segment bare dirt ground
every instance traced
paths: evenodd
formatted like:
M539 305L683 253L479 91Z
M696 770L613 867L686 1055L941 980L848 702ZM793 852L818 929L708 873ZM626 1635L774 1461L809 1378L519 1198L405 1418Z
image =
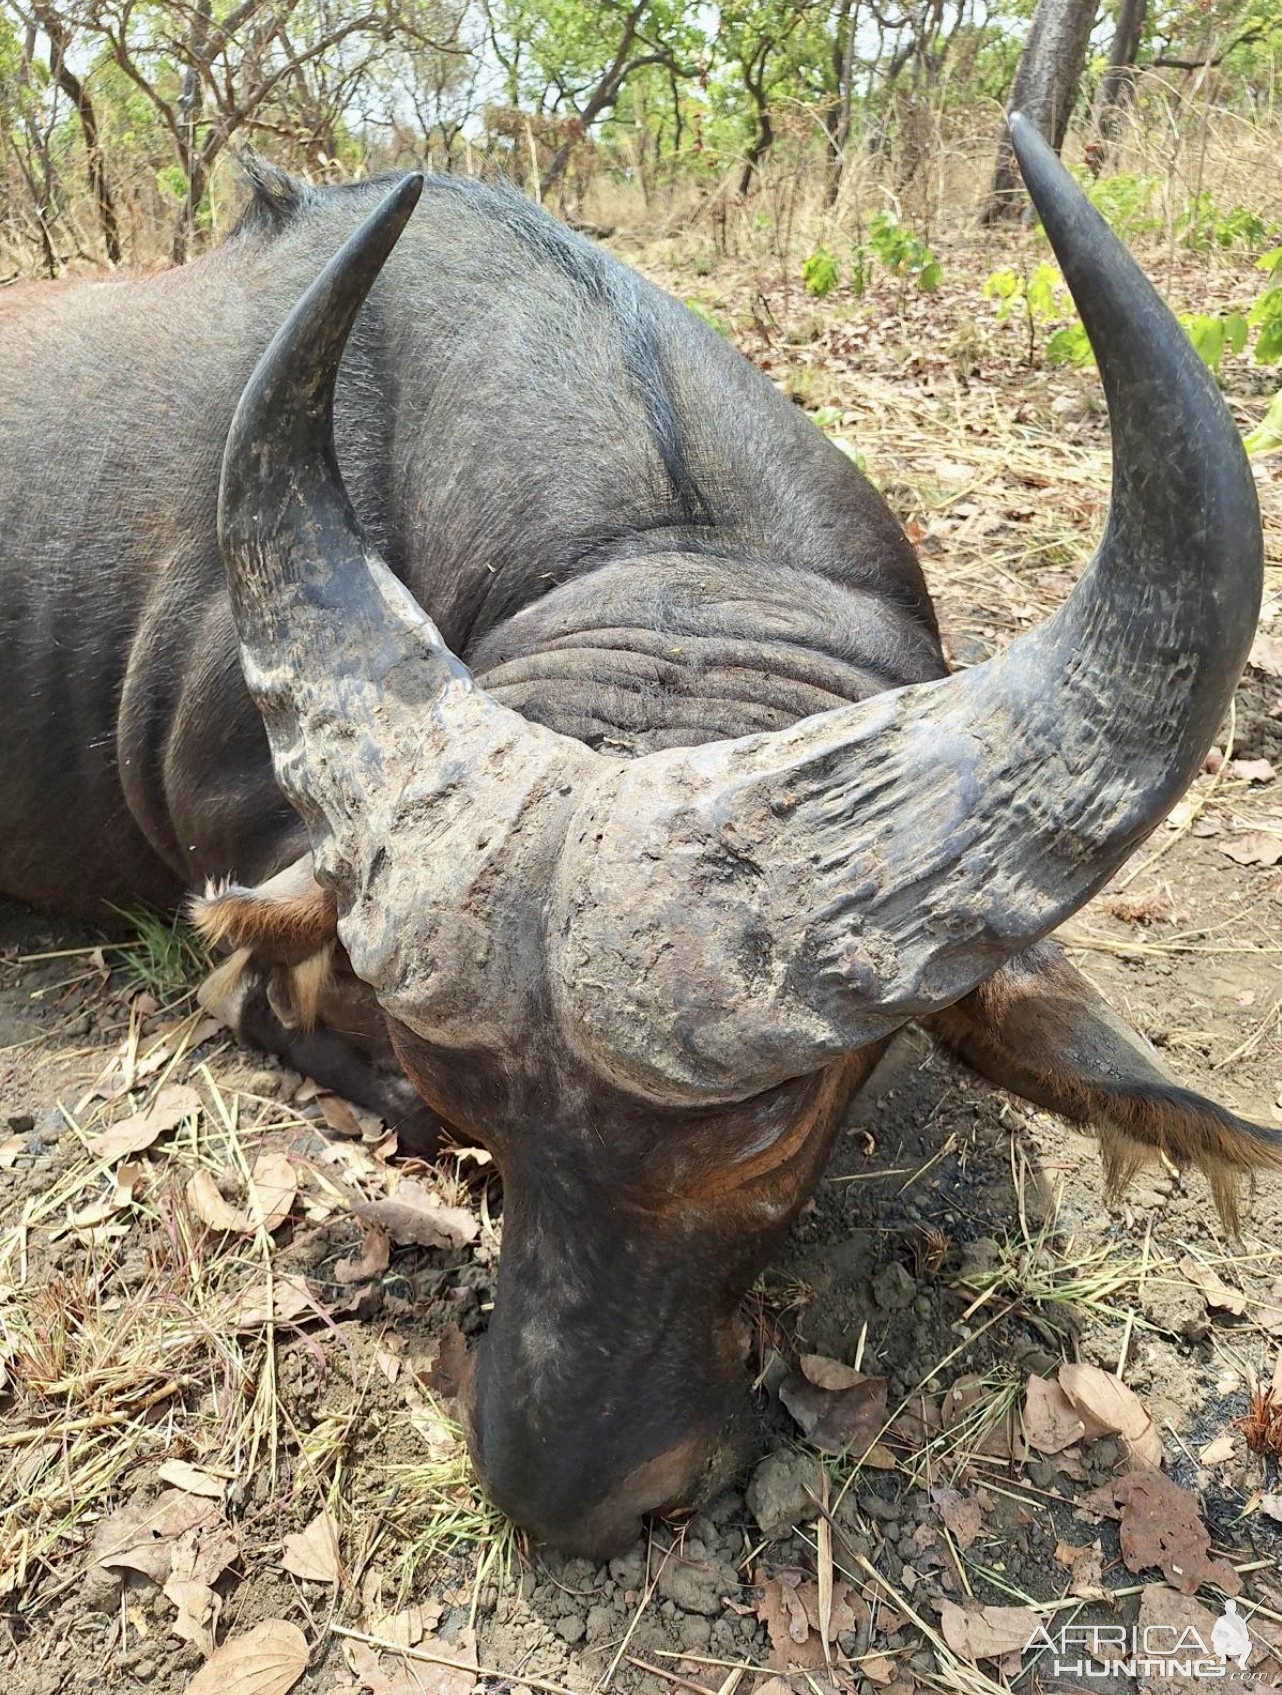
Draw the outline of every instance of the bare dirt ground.
M1078 1670L1022 1648L1033 1631L1092 1622L1210 1633L1231 1591L1253 1637L1248 1668L1222 1680L1256 1692L1282 1687L1282 1415L1268 1427L1269 1385L1282 1406L1282 1181L1261 1181L1245 1199L1241 1239L1225 1238L1200 1178L1164 1168L1143 1173L1119 1208L1106 1205L1092 1139L972 1078L909 1031L857 1103L815 1200L743 1311L760 1458L737 1486L602 1569L523 1545L477 1496L448 1410L461 1340L484 1328L501 1236L501 1189L485 1160L465 1150L429 1170L404 1166L378 1127L230 1041L194 1004L159 936L123 949L14 908L0 908L0 1686L19 1695L138 1689L468 1694L481 1688L659 1691L877 1691L1134 1684L1103 1657ZM1037 263L1033 236L1009 234L1000 251L945 244L939 293L921 297L880 276L866 297L812 302L771 263L720 258L696 235L639 256L657 279L710 312L792 395L858 451L920 547L956 664L974 664L1062 599L1099 531L1107 502L1107 434L1094 375L1028 366L1023 328L995 323L981 283L993 263ZM1258 471L1272 561L1260 642L1213 772L1066 936L1080 965L1185 1080L1263 1122L1282 1123L1282 781L1281 481L1268 461ZM1198 310L1258 292L1249 257L1161 264L1175 304ZM1245 427L1258 421L1269 385L1245 361L1228 361L1224 385ZM1193 1679L1149 1667L1138 1682L1158 1691Z

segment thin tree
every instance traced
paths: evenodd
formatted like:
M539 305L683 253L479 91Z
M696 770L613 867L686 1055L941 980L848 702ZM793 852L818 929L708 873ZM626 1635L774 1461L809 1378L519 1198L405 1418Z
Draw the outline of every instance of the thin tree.
M1010 104L1034 122L1056 151L1060 151L1078 95L1090 35L1096 16L1098 0L1038 0L1026 45L1018 63L1012 86ZM980 217L986 223L1018 214L1024 200L1021 183L1009 138L1004 130L999 144L990 194Z
M1087 150L1087 162L1093 176L1098 177L1119 134L1134 91L1134 69L1147 13L1147 0L1119 0L1118 19L1110 50L1108 66L1101 81L1095 112L1093 138Z

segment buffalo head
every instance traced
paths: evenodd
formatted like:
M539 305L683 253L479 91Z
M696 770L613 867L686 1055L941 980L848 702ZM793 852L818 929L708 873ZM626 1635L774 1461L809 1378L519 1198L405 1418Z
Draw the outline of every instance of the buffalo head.
M407 177L328 265L272 342L244 394L227 442L218 520L246 676L267 727L279 785L304 820L354 971L376 991L405 1070L434 1109L493 1148L505 1180L500 1296L477 1362L468 1415L473 1452L494 1497L521 1523L563 1546L607 1553L629 1541L643 1512L686 1498L716 1451L738 1371L731 1319L745 1288L815 1183L843 1104L897 1027L956 1002L1086 902L1166 813L1198 770L1245 662L1261 594L1261 538L1252 478L1220 394L1178 325L1033 129L1011 120L1020 163L1094 345L1110 408L1115 458L1112 505L1102 544L1065 606L980 668L804 719L788 729L617 760L528 720L484 691L361 533L338 475L331 420L335 377L348 333L421 192L421 178Z

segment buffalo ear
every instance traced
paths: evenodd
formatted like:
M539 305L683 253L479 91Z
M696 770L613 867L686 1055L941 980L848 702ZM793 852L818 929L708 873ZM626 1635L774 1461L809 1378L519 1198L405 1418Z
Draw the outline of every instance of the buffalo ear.
M253 887L232 883L208 889L204 897L193 897L190 906L191 922L210 945L249 951L259 964L299 967L332 949L336 940L337 909L333 893L315 881L310 853L263 883Z
M1282 1132L1252 1123L1172 1079L1161 1066L1153 1049L1126 1025L1053 943L1043 941L1019 956L960 1001L926 1021L934 1033L976 1071L998 1085L1072 1121L1089 1125L1098 1135L1110 1199L1116 1199L1143 1166L1161 1157L1182 1168L1196 1166L1205 1173L1226 1228L1236 1229L1240 1177L1254 1170L1282 1171Z

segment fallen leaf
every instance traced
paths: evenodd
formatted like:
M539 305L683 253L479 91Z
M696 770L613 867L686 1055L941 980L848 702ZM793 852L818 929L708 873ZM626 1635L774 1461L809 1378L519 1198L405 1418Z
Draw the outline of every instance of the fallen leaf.
M466 1626L459 1631L455 1644L432 1638L430 1644L432 1654L453 1663L443 1664L410 1653L403 1661L394 1653L379 1654L368 1644L350 1640L344 1643L344 1654L357 1677L371 1695L470 1695L477 1682L477 1662L475 1632Z
M1246 1306L1246 1298L1242 1293L1227 1286L1214 1271L1203 1265L1191 1256L1184 1256L1179 1262L1179 1269L1186 1279L1201 1291L1208 1308L1226 1311L1236 1316L1243 1314Z
M340 1559L337 1526L330 1514L323 1509L301 1532L286 1535L283 1540L285 1550L281 1562L285 1570L302 1579L314 1582L336 1584L340 1581Z
M1282 640L1262 631L1257 633L1251 648L1248 660L1249 666L1276 677L1282 677Z
M966 1437L968 1449L974 1454L1020 1461L1025 1457L1025 1447L1015 1407L1002 1407L993 1402L989 1388L977 1374L966 1374L954 1381L945 1392L940 1407L942 1426L947 1431L966 1419L972 1421Z
M170 1628L179 1638L196 1646L206 1660L212 1656L220 1599L215 1591L205 1583L186 1578L172 1577L163 1586L164 1595L175 1604L177 1614Z
M261 1227L269 1233L279 1227L291 1210L298 1189L297 1176L291 1163L284 1154L267 1152L259 1155L250 1174L246 1208L235 1207L226 1201L209 1171L203 1167L194 1173L185 1187L188 1203L201 1221L216 1231L240 1234L254 1234Z
M146 1150L166 1131L174 1128L202 1108L201 1098L195 1089L186 1085L169 1085L162 1089L148 1107L121 1120L104 1131L87 1138L87 1149L95 1159L110 1162Z
M413 1605L394 1614L376 1615L368 1622L367 1633L402 1648L414 1647L422 1640L425 1634L439 1624L443 1609L440 1603L428 1602Z
M68 1211L67 1224L71 1229L86 1230L95 1228L105 1223L117 1213L131 1206L145 1176L146 1168L144 1162L135 1161L120 1165L116 1171L111 1195L74 1213Z
M220 1501L224 1499L227 1486L225 1480L180 1460L170 1460L163 1463L158 1472L159 1480L187 1493Z
M326 1092L321 1092L316 1095L317 1104L326 1124L335 1134L358 1140L362 1135L361 1125L349 1104L339 1096Z
M402 1357L386 1348L376 1348L374 1352L374 1361L390 1384L395 1382L403 1366Z
M1233 777L1251 782L1268 783L1276 777L1276 771L1267 758L1243 759L1238 758L1229 762L1228 770Z
M287 1695L306 1671L308 1656L307 1642L302 1632L294 1623L270 1618L243 1634L226 1641L186 1686L184 1695Z
M182 1536L189 1532L223 1525L222 1514L213 1502L169 1488L151 1502L127 1504L99 1523L91 1547L91 1560L108 1569L123 1567L140 1572L158 1584L163 1584L172 1573L174 1547Z
M18 1158L26 1149L26 1142L25 1137L15 1134L0 1142L0 1170L8 1170L13 1168Z
M1128 1570L1136 1574L1153 1567L1161 1570L1169 1583L1183 1595L1192 1596L1203 1582L1214 1582L1230 1597L1241 1592L1241 1580L1230 1564L1213 1559L1210 1554L1210 1535L1202 1522L1196 1500L1158 1470L1145 1468L1113 1480L1094 1491L1082 1503L1087 1509L1120 1519L1120 1548Z
M271 1234L289 1216L298 1188L297 1173L285 1153L269 1151L259 1154L250 1173L247 1207L255 1228L260 1227Z
M1217 843L1218 850L1236 863L1246 866L1257 865L1270 868L1282 861L1282 837L1263 831L1251 831Z
M1045 1455L1056 1454L1084 1438L1086 1430L1085 1423L1060 1383L1032 1374L1029 1378L1023 1412L1024 1434L1031 1447Z
M820 1669L827 1661L820 1629L820 1607L818 1585L813 1581L794 1581L797 1573L782 1573L758 1580L756 1616L765 1623L772 1647L770 1669L783 1672L791 1668ZM839 1580L833 1586L829 1623L830 1638L834 1638L853 1628L856 1623L867 1616L866 1605L849 1584Z
M848 1451L859 1456L874 1443L886 1424L888 1381L846 1369L853 1380L839 1389L824 1389L797 1373L790 1373L779 1386L779 1399L809 1440L824 1453L839 1454Z
M430 1389L445 1402L456 1400L465 1386L470 1382L474 1369L474 1364L467 1339L456 1324L447 1324L439 1334L436 1356L427 1367L416 1374L424 1387Z
M390 1235L380 1223L366 1224L360 1252L337 1262L334 1267L334 1275L337 1282L346 1284L369 1280L387 1270L390 1260Z
M972 1496L947 1486L937 1485L929 1490L930 1498L961 1551L967 1550L975 1540L982 1527L982 1515L978 1501Z
M1154 1468L1160 1467L1162 1460L1161 1440L1152 1419L1135 1394L1117 1378L1093 1365L1066 1363L1059 1370L1058 1379L1074 1408L1087 1423L1087 1439L1092 1435L1092 1423L1099 1432L1119 1435L1132 1464Z
M1041 1621L1040 1615L1031 1609L988 1605L969 1611L945 1599L940 1605L940 1631L949 1648L960 1657L975 1663L981 1659L996 1660L1021 1652L1034 1636Z
M366 1223L377 1223L386 1229L392 1241L400 1245L413 1245L435 1249L449 1249L464 1246L474 1241L479 1233L479 1221L467 1209L443 1205L439 1197L416 1179L402 1178L394 1194L385 1199L353 1203L352 1212Z
M1262 1496L1259 1505L1259 1510L1269 1517L1282 1524L1282 1494L1270 1494Z
M814 1387L835 1392L858 1386L867 1380L864 1374L850 1366L826 1356L811 1354L802 1354L797 1363L802 1374Z
M1215 1439L1204 1446L1199 1453L1199 1461L1205 1465L1214 1465L1223 1463L1233 1457L1235 1450L1235 1445L1232 1438L1226 1435Z
M247 1227L252 1230L252 1223L240 1209L232 1205L223 1197L211 1172L202 1166L191 1176L185 1186L186 1200L195 1216L210 1229L218 1232L243 1233Z
M265 1278L248 1285L235 1300L231 1315L238 1329L250 1329L269 1322L282 1323L293 1321L304 1315L319 1316L322 1310L303 1277L295 1275L274 1276L269 1285Z
M871 1654L863 1657L859 1663L859 1669L866 1678L881 1686L889 1683L894 1679L896 1668L894 1662L881 1654Z
M1099 1544L1081 1547L1059 1542L1054 1551L1055 1562L1070 1569L1069 1593L1081 1599L1104 1599L1106 1592L1102 1583L1103 1553Z

